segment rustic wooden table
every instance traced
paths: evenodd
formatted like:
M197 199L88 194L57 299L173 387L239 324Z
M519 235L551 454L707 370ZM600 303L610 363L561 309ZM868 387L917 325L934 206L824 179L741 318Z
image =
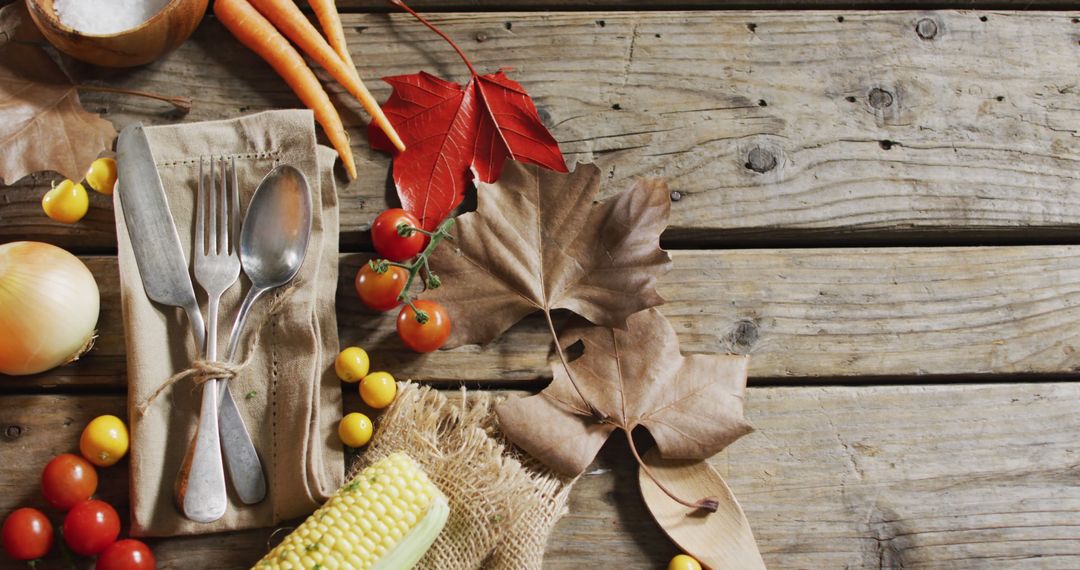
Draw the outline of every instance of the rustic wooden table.
M1080 413L1078 330L1080 297L1080 12L908 11L644 11L646 3L591 2L592 12L562 0L513 5L475 0L476 12L435 14L432 19L462 43L479 69L513 66L569 158L602 163L607 194L626 187L636 176L665 176L673 192L672 225L663 238L676 267L660 286L685 351L753 354L747 410L757 430L712 460L741 501L771 568L1080 568ZM39 175L0 190L0 241L31 239L53 242L81 254L98 279L103 298L98 347L78 364L28 379L0 378L0 514L22 504L40 505L39 470L51 455L71 450L84 423L100 413L125 413L125 380L112 207L107 198L93 194L88 218L72 228L47 221L38 202L53 175ZM387 202L388 159L367 150L361 115L347 102L361 177L341 188L341 283L338 301L341 342L366 345L398 376L441 382L464 380L498 389L537 389L548 375L543 324L529 319L492 346L415 358L402 351L388 321L363 311L352 290L351 279L367 248L365 229ZM209 18L185 46L157 64L131 71L84 70L92 81L195 98L194 110L182 118L147 100L86 93L84 103L118 125L216 119L298 104L283 82ZM569 512L550 541L546 566L566 569L593 565L660 569L676 550L644 510L625 444L615 437L574 490ZM447 45L404 15L368 12L375 3L341 0L348 39L364 78L426 70L460 79L465 71ZM264 553L269 529L214 536L150 541L163 568L241 568ZM103 470L102 496L118 506L126 505L126 472ZM731 7L731 2L681 2L681 6ZM369 81L380 100L389 95L385 84ZM417 7L447 7L447 1L416 1Z

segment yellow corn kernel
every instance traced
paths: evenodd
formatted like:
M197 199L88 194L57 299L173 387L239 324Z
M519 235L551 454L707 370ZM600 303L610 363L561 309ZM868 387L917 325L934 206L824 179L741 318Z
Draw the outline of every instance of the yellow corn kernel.
M311 570L353 569L358 570L384 570L412 568L429 548L445 524L449 511L447 500L414 460L404 453L395 453L372 465L358 474L259 562L252 569L285 570L292 568Z

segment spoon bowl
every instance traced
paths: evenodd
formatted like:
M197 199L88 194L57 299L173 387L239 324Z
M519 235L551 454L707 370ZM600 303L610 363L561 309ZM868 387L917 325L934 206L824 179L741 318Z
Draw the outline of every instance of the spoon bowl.
M292 165L279 165L267 174L260 183L249 205L240 237L240 257L244 271L252 283L252 290L260 289L264 290L282 286L292 280L301 268L308 245L312 220L312 201L306 177Z

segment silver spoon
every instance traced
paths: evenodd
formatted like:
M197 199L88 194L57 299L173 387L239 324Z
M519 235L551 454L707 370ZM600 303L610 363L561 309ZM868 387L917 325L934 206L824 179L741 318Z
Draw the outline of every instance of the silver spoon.
M250 202L241 231L239 252L244 273L250 280L251 286L232 327L227 355L230 359L234 356L251 307L260 296L293 280L303 265L312 226L312 200L307 179L301 171L290 165L280 165L271 170L260 183ZM242 502L253 505L266 496L266 483L261 464L226 381L222 381L219 423L223 451L233 485Z
M248 314L255 301L266 292L286 284L295 278L304 261L312 225L312 200L306 178L301 171L290 165L280 165L266 175L257 188L249 204L241 230L239 252L243 270L252 284L232 326L226 360L232 360L235 355ZM219 381L219 426L222 450L230 478L241 501L246 504L258 503L266 497L266 482L261 463L226 380Z

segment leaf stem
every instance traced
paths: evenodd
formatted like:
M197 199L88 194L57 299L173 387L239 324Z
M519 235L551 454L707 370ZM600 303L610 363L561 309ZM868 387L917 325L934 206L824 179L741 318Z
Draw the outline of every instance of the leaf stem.
M477 72L467 57L457 44L446 34L417 13L412 8L405 4L403 0L390 0L390 3L399 7L405 10L423 24L441 37L450 44L452 48L456 51L470 71L473 76L478 76Z
M543 312L546 318L550 333L554 342L562 365L565 370L570 381L578 396L588 408L589 413L593 418L602 423L608 421L608 416L599 410L585 397L576 380L557 336L549 310L545 309Z
M638 452L630 429L622 429L626 435L628 443L632 453L642 470L657 486L660 489L673 500L680 504L692 509L700 509L709 512L715 512L718 508L718 501L712 497L708 497L701 499L694 503L681 498L676 495L670 490L664 486L641 457Z
M185 113L190 112L192 106L192 102L191 98L182 96L169 96L145 91L133 90L97 85L83 84L79 84L75 86L78 90L98 92L124 94L148 98L165 102L170 104L179 110Z

